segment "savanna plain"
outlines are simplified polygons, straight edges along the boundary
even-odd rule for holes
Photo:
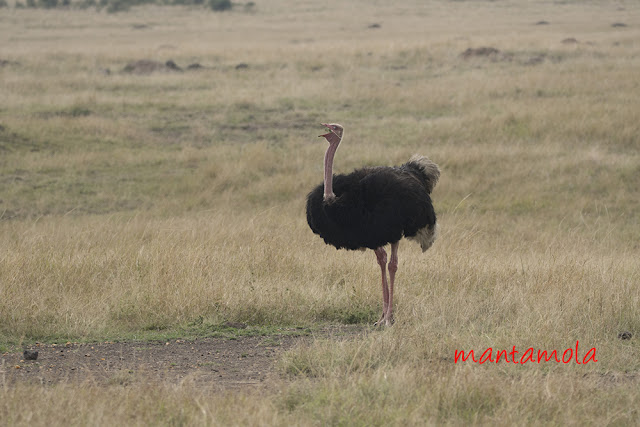
[[[269,377],[259,386],[222,389],[194,380],[170,381],[130,372],[126,381],[63,380],[51,383],[11,380],[28,361],[0,364],[0,425],[378,425],[467,424],[638,425],[640,419],[640,5],[635,1],[308,1],[276,0],[216,13],[204,7],[146,5],[118,13],[90,10],[0,8],[0,351],[8,357],[39,345],[125,341],[149,343],[212,338],[243,340],[224,325],[242,324],[242,333],[271,339],[295,330],[308,336],[274,356]],[[373,251],[336,251],[308,229],[304,211],[306,194],[322,180],[323,122],[339,122],[346,131],[334,165],[338,174],[363,166],[401,164],[415,153],[429,156],[443,171],[433,196],[440,227],[439,239],[424,255],[414,242],[401,241],[395,299],[395,325],[383,329],[371,326],[382,310],[379,271]],[[527,349],[577,353],[571,360],[516,363]],[[455,360],[456,351],[474,351],[476,359],[492,348],[494,361]],[[349,327],[347,338],[321,331]],[[495,362],[497,350],[520,353]],[[596,356],[587,363],[579,363],[591,348]],[[171,59],[182,71],[162,65]]]

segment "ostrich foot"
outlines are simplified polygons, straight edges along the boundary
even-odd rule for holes
[[[381,317],[380,317],[378,321],[376,321],[373,325],[377,327],[380,326],[384,325],[384,321],[385,319],[384,312]]]
[[[378,327],[385,326],[391,326],[394,324],[395,320],[393,316],[393,314],[390,319],[386,319],[386,318],[383,312],[383,314],[379,320],[374,323],[374,326]]]

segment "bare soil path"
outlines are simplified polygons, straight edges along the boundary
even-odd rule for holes
[[[276,356],[299,343],[308,342],[316,337],[346,339],[363,332],[362,326],[327,327],[308,336],[297,334],[278,334],[263,336],[241,336],[230,338],[203,338],[188,340],[129,342],[70,343],[64,344],[35,344],[24,349],[38,352],[37,360],[27,360],[22,352],[8,353],[0,355],[0,383],[11,385],[17,382],[27,382],[46,385],[64,382],[90,382],[97,385],[126,384],[133,381],[168,382],[194,381],[200,385],[221,390],[254,387],[260,387],[274,372]]]

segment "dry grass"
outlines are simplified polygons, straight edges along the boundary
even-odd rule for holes
[[[323,144],[316,144],[320,121],[343,122],[347,135],[335,162],[340,173],[362,165],[402,163],[413,153],[426,154],[444,170],[434,195],[443,233],[425,256],[412,243],[401,244],[397,294],[397,325],[349,342],[320,341],[287,353],[280,361],[280,393],[217,395],[189,384],[124,387],[0,385],[0,418],[12,424],[364,424],[633,424],[639,421],[640,268],[638,262],[640,180],[638,68],[640,64],[640,8],[633,2],[410,2],[388,6],[357,2],[294,2],[285,0],[256,5],[255,13],[212,14],[185,8],[143,7],[118,16],[82,11],[0,10],[0,59],[11,60],[0,71],[0,344],[6,348],[24,342],[60,339],[97,339],[181,327],[201,317],[211,324],[227,320],[269,325],[371,322],[380,310],[378,274],[373,253],[333,251],[306,228],[303,196],[320,181]],[[454,350],[529,348],[564,351],[578,340],[583,350],[597,348],[597,364],[454,364]],[[128,62],[143,58],[203,64],[204,70],[139,76],[119,73]],[[502,52],[497,58],[460,58],[466,48],[492,45]],[[632,340],[617,339],[620,331],[632,331]],[[570,36],[578,44],[562,44]]]

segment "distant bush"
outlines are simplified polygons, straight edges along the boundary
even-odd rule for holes
[[[82,9],[86,9],[92,7],[96,7],[97,5],[96,1],[94,0],[82,0],[79,2],[74,4],[79,8]]]
[[[58,0],[38,0],[37,3],[37,7],[42,8],[48,8],[46,9],[54,8],[58,6]]]
[[[164,4],[175,5],[203,5],[205,2],[205,0],[162,0],[166,3]]]
[[[231,0],[25,0],[26,4],[16,0],[14,8],[43,8],[48,9],[60,7],[83,9],[94,7],[98,10],[105,10],[109,13],[128,11],[131,7],[146,4],[169,5],[204,6],[216,12],[231,10],[233,7]],[[254,7],[255,3],[251,1],[244,5],[245,12],[249,11]],[[7,0],[0,0],[0,8],[8,6]]]
[[[131,7],[146,4],[164,4],[156,0],[98,0],[96,8],[99,9],[105,9],[108,13],[112,13],[128,11]],[[90,2],[92,0],[82,0],[86,3]]]
[[[229,10],[232,8],[232,4],[230,0],[209,0],[209,7],[214,11],[222,11]]]
[[[112,13],[126,11],[130,9],[134,2],[127,0],[112,0],[105,3],[107,12]]]

